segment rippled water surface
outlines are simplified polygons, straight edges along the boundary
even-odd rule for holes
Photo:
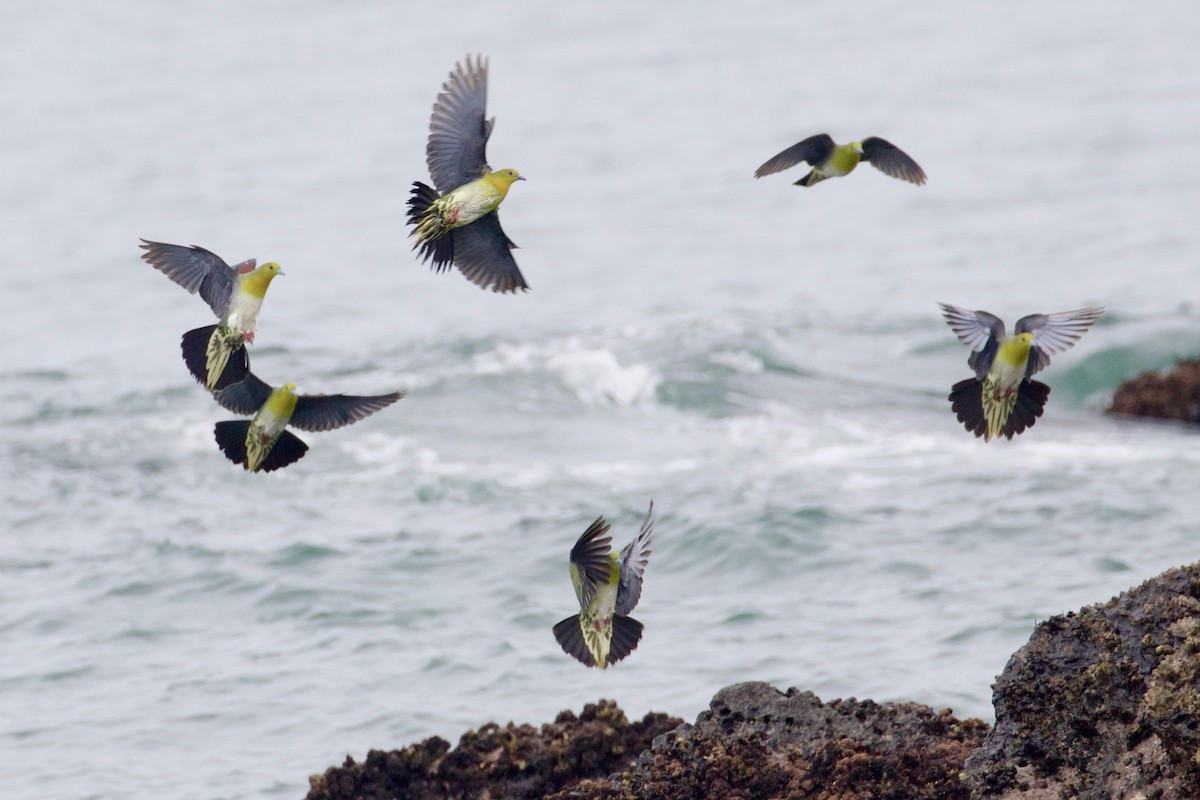
[[[1198,559],[1200,448],[1190,431],[1110,419],[1099,413],[1119,380],[1200,349],[1195,303],[1200,237],[1194,218],[1200,190],[1200,6],[1179,0],[1132,11],[1126,4],[929,7],[903,4],[347,4],[305,3],[11,3],[0,7],[0,271],[0,437],[0,760],[9,797],[170,798],[303,797],[307,776],[343,759],[492,721],[538,722],[606,696],[637,716],[653,708],[692,718],[721,685],[756,678],[836,697],[906,698],[990,718],[990,683],[1039,619],[1106,598],[1168,567]],[[211,321],[208,309],[138,259],[138,237],[206,246],[227,258],[281,261],[252,350],[256,374],[310,392],[411,392],[401,403],[348,429],[305,436],[310,454],[280,474],[246,475],[224,460],[212,440],[212,423],[229,417],[189,377],[178,356],[178,334]],[[401,226],[408,183],[425,177],[423,144],[433,97],[455,61],[471,51],[491,56],[492,165],[522,170],[503,216],[532,293],[502,298],[416,264]],[[1045,417],[1019,440],[983,445],[957,426],[944,395],[966,372],[966,352],[938,317],[939,299],[1005,316],[1106,304],[1103,322],[1043,373],[1053,392]],[[638,618],[647,628],[636,654],[612,671],[588,671],[559,652],[549,628],[574,606],[565,560],[573,540],[600,513],[612,521],[618,545],[631,538],[652,497],[660,517]],[[930,176],[920,189],[869,169],[807,190],[789,186],[802,172],[753,181],[753,168],[783,147],[823,130],[841,141],[881,134],[910,152]]]

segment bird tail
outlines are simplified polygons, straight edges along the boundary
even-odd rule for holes
[[[440,196],[435,189],[420,182],[414,182],[408,202],[407,223],[414,227],[410,238],[414,240],[413,250],[416,250],[422,262],[430,262],[432,268],[439,272],[451,267],[454,257],[454,238],[450,228],[444,225],[440,215],[434,205]]]
[[[631,617],[614,615],[612,636],[607,663],[611,665],[616,663],[630,654],[639,645],[644,625]]]
[[[966,429],[971,432],[977,437],[984,437],[986,442],[990,438],[987,422],[984,417],[982,401],[982,385],[978,379],[972,378],[957,382],[952,388],[948,398],[959,422],[963,423]]]
[[[555,625],[553,631],[554,635],[564,652],[589,667],[593,667],[597,664],[585,643],[581,627],[580,616],[576,614],[566,618]]]
[[[234,420],[215,423],[214,435],[219,447],[228,459],[248,469],[246,440],[251,424],[250,420]],[[274,471],[295,462],[305,455],[309,447],[301,440],[285,429],[271,448],[257,469],[266,472]]]
[[[184,361],[193,377],[212,391],[217,391],[242,380],[249,371],[249,358],[245,347],[241,345],[241,337],[236,337],[239,345],[231,352],[226,350],[224,355],[225,361],[224,367],[215,374],[209,371],[209,353],[214,337],[222,338],[217,325],[212,325],[187,331],[181,338],[181,349]]]
[[[821,181],[826,179],[827,176],[818,175],[815,169],[810,171],[807,175],[794,183],[794,185],[805,186],[807,187],[812,186]]]
[[[981,387],[981,404],[982,412],[987,424],[987,431],[984,436],[985,441],[1005,435],[1005,429],[1019,395],[1019,386],[1014,390],[1002,396],[996,383],[985,379]],[[1008,438],[1012,439],[1012,433],[1007,433]]]
[[[230,461],[242,465],[248,469],[247,458],[246,439],[250,424],[249,420],[237,420],[235,421],[224,421],[216,423],[214,431],[216,441],[221,450]]]
[[[1033,425],[1042,414],[1050,392],[1050,386],[1035,380],[1024,380],[1010,397],[997,399],[978,379],[970,378],[953,385],[949,399],[959,421],[963,423],[967,430],[988,441],[992,438],[1002,436],[1011,439]]]
[[[270,472],[287,466],[297,461],[305,455],[308,449],[307,444],[290,432],[285,430],[280,435],[278,439],[263,460],[259,468],[262,472]]]
[[[1033,425],[1042,414],[1050,392],[1050,386],[1035,380],[1027,380],[1022,382],[1016,394],[1016,402],[1005,426],[1003,433],[1010,439]]]

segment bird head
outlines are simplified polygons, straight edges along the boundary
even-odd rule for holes
[[[1006,339],[1000,343],[996,356],[1001,360],[1017,367],[1022,367],[1026,364],[1033,347],[1034,335],[1030,332],[1022,332]]]
[[[509,187],[513,183],[520,180],[526,180],[521,176],[517,170],[509,168],[505,168],[491,173],[492,179]]]
[[[298,397],[295,393],[296,383],[288,382],[271,392],[264,405],[264,410],[278,418],[286,420],[290,418],[298,401]]]
[[[860,155],[864,154],[863,153],[863,145],[861,141],[854,141],[849,143],[849,147]]]
[[[271,281],[278,275],[284,274],[278,262],[267,262],[262,265],[242,278],[243,291],[260,298],[264,296]]]
[[[516,169],[507,168],[488,173],[483,179],[490,183],[500,194],[502,198],[506,196],[508,191],[514,182],[521,180],[525,180]]]

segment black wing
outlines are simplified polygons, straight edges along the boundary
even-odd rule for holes
[[[255,415],[267,401],[274,389],[249,371],[243,379],[220,390],[212,392],[214,399],[223,407],[235,413],[245,415]]]
[[[480,287],[503,293],[529,289],[510,251],[516,246],[501,229],[497,212],[492,212],[465,226],[452,230],[454,263],[469,280]]]
[[[487,92],[487,61],[478,55],[473,63],[468,55],[465,68],[457,63],[434,104],[427,147],[427,163],[434,185],[441,194],[446,194],[490,171],[486,161],[486,146],[494,120],[485,120]]]
[[[876,137],[868,137],[862,141],[863,152],[860,160],[869,162],[878,169],[888,175],[919,185],[926,183],[926,175],[918,164],[904,152],[884,139]]]
[[[802,162],[815,166],[828,159],[834,150],[835,144],[832,138],[827,134],[819,134],[807,138],[777,154],[759,167],[754,174],[756,178],[776,173],[794,166]]]
[[[212,252],[197,246],[190,247],[142,240],[140,247],[146,251],[141,257],[190,293],[198,292],[218,317],[224,317],[234,290],[238,282],[238,271]],[[250,260],[238,266],[254,268],[254,261]]]
[[[577,573],[579,598],[582,607],[586,608],[590,603],[598,585],[608,583],[611,566],[611,538],[608,534],[610,526],[601,515],[591,524],[579,538],[570,553],[570,563]]]
[[[388,394],[376,396],[324,395],[300,395],[289,424],[302,430],[315,432],[332,430],[358,421],[388,406],[402,398],[407,392],[399,391]]]

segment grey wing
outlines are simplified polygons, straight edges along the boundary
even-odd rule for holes
[[[582,608],[587,608],[591,603],[598,585],[608,582],[611,568],[611,536],[607,535],[611,527],[601,515],[591,524],[579,538],[570,553],[570,564],[574,567],[578,577],[577,590]]]
[[[1070,311],[1029,315],[1018,320],[1015,329],[1016,334],[1028,332],[1033,334],[1033,345],[1034,349],[1027,368],[1027,377],[1031,377],[1050,363],[1050,356],[1063,352],[1072,347],[1095,323],[1104,312],[1104,307],[1089,307]]]
[[[197,246],[190,247],[149,241],[142,238],[140,247],[146,251],[141,257],[172,280],[194,295],[197,291],[218,317],[224,317],[234,290],[238,282],[238,273],[213,252]]]
[[[654,521],[653,514],[653,502],[651,501],[648,513],[637,537],[622,550],[619,558],[620,578],[615,608],[616,614],[627,615],[631,613],[640,599],[644,574],[651,552],[650,548]]]
[[[487,62],[482,56],[477,56],[474,63],[468,55],[465,68],[457,63],[434,104],[427,147],[427,164],[435,187],[443,195],[489,172],[485,152],[494,120],[485,120],[487,92]]]
[[[983,380],[989,371],[1000,341],[1004,336],[1004,324],[1002,320],[988,312],[979,310],[973,311],[946,303],[939,303],[946,321],[958,338],[973,351],[968,359],[968,364],[975,372],[978,379]]]
[[[832,138],[827,134],[819,134],[807,138],[779,153],[761,165],[755,172],[755,177],[758,178],[785,170],[802,162],[815,166],[828,159],[834,150],[835,144]]]
[[[454,263],[470,281],[480,287],[503,293],[529,289],[510,251],[517,246],[506,236],[500,225],[497,212],[492,212],[469,224],[452,232],[454,247]]]
[[[863,150],[862,160],[867,161],[885,174],[919,185],[926,183],[926,175],[918,164],[909,156],[886,140],[876,137],[868,137],[862,141]]]
[[[290,420],[291,425],[302,430],[316,432],[331,430],[354,423],[388,406],[402,398],[407,392],[397,391],[389,394],[376,396],[324,395],[300,395]]]
[[[213,392],[214,399],[223,407],[235,413],[245,415],[255,415],[267,401],[274,389],[252,373],[247,373],[243,379],[220,390]]]
[[[990,339],[998,341],[1004,337],[1004,324],[1002,320],[988,312],[979,310],[973,311],[946,303],[939,303],[946,321],[960,341],[974,351],[981,351]]]

